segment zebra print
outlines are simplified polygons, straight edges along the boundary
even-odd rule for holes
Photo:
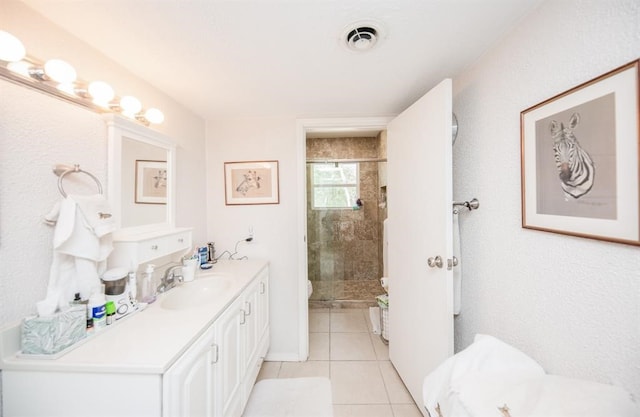
[[[590,191],[593,185],[595,176],[595,166],[593,161],[589,154],[582,148],[574,134],[573,130],[579,122],[580,118],[579,113],[575,113],[570,117],[569,126],[565,128],[564,123],[559,123],[555,120],[551,121],[550,128],[554,144],[555,161],[561,183],[560,184],[564,192],[566,197],[571,197],[577,199],[586,194]]]

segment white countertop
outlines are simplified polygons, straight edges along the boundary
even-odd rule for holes
[[[0,369],[7,370],[57,371],[68,372],[93,372],[163,374],[183,352],[208,328],[227,306],[231,304],[255,276],[269,264],[265,261],[253,260],[225,260],[217,262],[210,270],[199,270],[194,281],[211,274],[222,273],[233,276],[232,284],[216,298],[214,302],[179,310],[170,310],[162,308],[161,304],[164,297],[168,296],[173,290],[159,296],[157,300],[145,309],[120,320],[81,342],[73,349],[57,359],[34,359],[18,355],[19,343],[19,332],[14,331],[4,332],[0,352],[4,352],[0,365]],[[190,283],[179,284],[187,287]]]

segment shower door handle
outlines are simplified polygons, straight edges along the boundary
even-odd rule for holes
[[[443,265],[443,260],[441,256],[439,255],[437,256],[428,258],[427,263],[428,261],[428,266],[432,268],[436,267],[438,268],[442,268],[444,264]]]

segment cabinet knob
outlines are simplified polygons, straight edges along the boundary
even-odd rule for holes
[[[183,238],[179,238],[178,241],[179,243],[183,243],[184,241],[184,239]]]
[[[151,245],[151,249],[154,250],[158,250],[158,245]]]

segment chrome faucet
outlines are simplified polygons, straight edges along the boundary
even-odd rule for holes
[[[182,278],[183,278],[181,274],[176,274],[175,270],[183,268],[181,264],[174,264],[166,269],[165,272],[157,289],[157,292],[160,293],[166,292],[175,286],[177,282],[182,282]]]

